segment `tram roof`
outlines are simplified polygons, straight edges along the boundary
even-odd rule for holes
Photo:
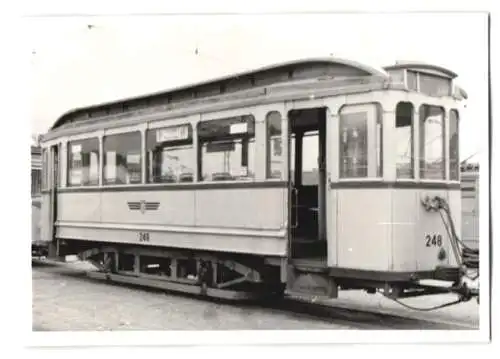
[[[354,69],[358,71],[364,76],[371,76],[388,78],[389,76],[385,69],[377,68],[351,60],[332,57],[325,57],[323,58],[307,58],[277,63],[245,71],[229,74],[225,76],[215,78],[199,82],[176,87],[169,89],[121,99],[113,101],[100,103],[94,105],[75,108],[65,113],[60,117],[56,121],[51,128],[51,130],[58,128],[67,122],[71,117],[83,112],[102,109],[134,101],[138,101],[156,97],[168,96],[177,93],[209,85],[222,84],[225,82],[238,78],[260,74],[265,75],[263,74],[281,69],[291,69],[311,65],[338,65]]]
[[[396,61],[395,64],[383,67],[383,69],[389,73],[395,70],[412,70],[418,72],[423,72],[436,75],[442,77],[448,78],[452,80],[458,77],[458,74],[451,70],[447,68],[437,65],[419,61],[408,61]],[[456,95],[463,99],[467,99],[468,95],[466,91],[460,86],[455,86]]]
[[[459,76],[454,72],[449,69],[436,65],[428,63],[417,61],[397,61],[395,64],[384,67],[384,70],[389,71],[399,69],[406,69],[418,71],[426,70],[434,73],[438,73],[440,76],[444,76],[453,79]]]

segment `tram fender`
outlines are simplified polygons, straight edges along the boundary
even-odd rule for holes
[[[293,266],[289,266],[288,269],[287,291],[291,293],[326,297],[331,298],[338,298],[338,286],[334,279],[324,274],[303,272],[296,270]]]

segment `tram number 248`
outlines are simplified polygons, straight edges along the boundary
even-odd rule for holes
[[[149,242],[150,240],[150,234],[147,232],[139,232],[138,235],[139,242]]]
[[[443,243],[442,236],[439,234],[427,234],[425,237],[426,247],[441,247]]]

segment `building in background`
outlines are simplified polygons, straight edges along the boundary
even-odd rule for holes
[[[32,200],[39,200],[41,193],[42,164],[42,159],[41,148],[38,146],[31,145],[31,194]]]
[[[474,248],[479,248],[479,163],[463,163],[461,166],[461,182],[462,204],[462,232],[461,237],[465,245]]]
[[[44,249],[40,244],[40,227],[41,205],[42,168],[42,152],[40,147],[36,145],[31,145],[31,181],[32,227],[32,255],[35,253],[40,253],[40,249]]]

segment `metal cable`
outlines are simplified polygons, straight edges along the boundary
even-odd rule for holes
[[[449,237],[455,254],[455,256],[459,255],[461,260],[460,262],[468,268],[479,269],[479,249],[473,249],[469,247],[462,241],[461,241],[454,228],[453,222],[450,209],[445,199],[441,197],[436,197],[438,204],[438,208],[440,215]],[[447,223],[442,214],[441,209],[446,213],[449,223]],[[458,255],[457,251],[460,251],[460,244],[462,248],[460,253]],[[474,278],[476,278],[480,275],[478,275]]]
[[[459,299],[455,301],[442,304],[434,307],[426,308],[420,308],[411,306],[404,303],[403,303],[395,298],[392,298],[384,294],[383,294],[385,297],[409,309],[419,311],[430,311],[443,308],[460,303],[461,301],[462,303],[462,299]]]

